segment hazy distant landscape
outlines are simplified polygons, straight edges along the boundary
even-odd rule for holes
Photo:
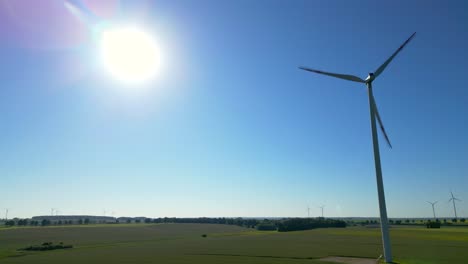
[[[117,217],[89,215],[45,215],[41,216],[34,216],[30,218],[26,218],[0,219],[0,224],[7,227],[20,226],[43,226],[95,224],[101,224],[146,223],[203,223],[236,225],[255,228],[264,222],[273,222],[278,223],[285,219],[302,219],[298,217],[214,217],[185,218],[175,217],[167,217],[153,218],[141,216],[142,217]],[[429,222],[439,222],[443,226],[453,226],[451,225],[461,226],[468,225],[465,217],[456,218],[450,217],[442,217],[436,218],[430,217],[420,218],[389,218],[389,223],[393,225],[425,225]],[[330,219],[340,220],[350,226],[375,224],[379,223],[379,217],[334,217]],[[319,217],[315,218],[301,218],[304,219],[322,219]]]

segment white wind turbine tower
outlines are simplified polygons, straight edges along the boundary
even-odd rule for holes
[[[5,208],[5,221],[9,220],[8,219],[9,208]]]
[[[324,217],[324,209],[325,205],[320,206],[318,207],[321,208],[321,213],[323,219]]]
[[[428,203],[432,205],[433,214],[433,218],[436,219],[435,209],[435,205],[438,201],[433,202],[427,201]]]
[[[452,202],[453,204],[454,211],[455,217],[455,219],[458,219],[457,214],[456,208],[455,201],[461,201],[461,200],[455,197],[454,196],[451,190],[450,194],[451,192],[451,199],[450,197],[449,202]]]
[[[389,235],[387,214],[384,191],[381,166],[378,139],[376,125],[376,118],[386,141],[390,148],[392,147],[389,139],[386,133],[376,105],[372,90],[372,83],[385,69],[395,57],[410,41],[414,37],[416,33],[413,33],[378,69],[373,73],[369,73],[368,77],[364,80],[359,77],[351,75],[326,72],[305,67],[299,67],[300,69],[341,79],[362,83],[367,86],[370,110],[371,127],[373,143],[374,156],[376,175],[379,204],[381,228],[385,261],[388,263],[392,262],[392,257],[390,239]]]

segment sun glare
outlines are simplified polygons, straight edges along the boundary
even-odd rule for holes
[[[160,55],[154,40],[149,34],[137,28],[130,27],[117,28],[109,29],[102,32],[100,40],[100,50],[102,58],[102,62],[107,71],[115,78],[120,81],[132,83],[139,83],[152,79],[157,72],[159,67],[159,63]]]

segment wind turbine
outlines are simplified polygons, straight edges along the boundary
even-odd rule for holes
[[[461,201],[461,200],[455,197],[454,196],[451,190],[450,194],[451,192],[451,199],[450,197],[449,202],[452,202],[453,204],[454,211],[455,215],[455,219],[458,219],[457,214],[455,203],[455,201]]]
[[[432,202],[428,201],[426,202],[432,205],[433,212],[433,216],[435,220],[436,218],[435,209],[434,205],[435,207],[435,204],[439,201]]]
[[[385,130],[380,116],[377,107],[372,91],[372,83],[385,69],[396,56],[411,40],[415,36],[416,31],[373,73],[369,73],[368,77],[364,80],[359,77],[353,75],[332,73],[313,69],[306,67],[299,67],[300,69],[341,79],[362,83],[367,86],[370,110],[371,128],[372,133],[374,157],[376,174],[377,186],[379,202],[380,216],[381,228],[385,260],[388,263],[392,262],[392,257],[390,240],[388,227],[388,223],[382,175],[379,147],[376,125],[376,118],[380,127],[380,128],[389,147],[392,148],[392,146]]]
[[[308,218],[310,218],[310,208],[308,205],[307,210],[308,214]]]
[[[5,208],[5,221],[7,221],[8,220],[8,216],[9,208]]]
[[[321,208],[322,218],[324,218],[324,209],[325,205],[320,206],[318,207]]]

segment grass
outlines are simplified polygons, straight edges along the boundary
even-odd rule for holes
[[[259,231],[234,226],[207,224],[121,224],[117,225],[72,226],[0,229],[0,263],[51,263],[154,263],[254,263],[258,264],[265,263],[325,263],[317,259],[328,256],[348,256],[376,258],[381,254],[380,230],[356,227],[342,229],[336,228],[281,233],[268,231]],[[468,228],[460,227],[450,227],[438,229],[430,229],[414,227],[391,228],[391,236],[395,260],[403,264],[427,264],[464,263],[468,257]],[[74,249],[42,252],[22,252],[16,250],[32,244],[40,244],[45,241],[63,241],[63,243],[74,245]],[[208,234],[203,238],[201,234]]]

